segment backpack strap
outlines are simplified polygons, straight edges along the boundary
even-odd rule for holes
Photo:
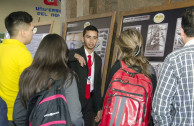
[[[127,66],[123,60],[120,60],[121,66],[121,68],[126,68],[135,69],[136,72],[139,73],[142,71],[142,68],[138,66],[133,65]]]
[[[142,68],[138,66],[131,65],[127,68],[134,68],[136,72],[140,73],[142,70]]]
[[[128,67],[124,62],[123,60],[120,60],[121,66],[121,68],[128,68]]]

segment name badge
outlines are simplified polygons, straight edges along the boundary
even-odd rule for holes
[[[91,84],[91,77],[90,75],[87,79],[87,84]]]

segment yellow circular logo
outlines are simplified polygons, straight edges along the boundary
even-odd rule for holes
[[[163,13],[159,13],[155,15],[153,20],[154,20],[155,23],[161,23],[164,19],[165,17]]]
[[[84,24],[84,28],[90,25],[90,22],[85,22]]]

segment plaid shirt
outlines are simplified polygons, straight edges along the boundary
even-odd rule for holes
[[[173,52],[167,56],[163,64],[160,75],[158,83],[153,100],[152,107],[152,116],[154,120],[155,125],[158,126],[194,126],[194,40],[190,40],[192,41],[187,42],[185,46],[182,48],[178,50]]]

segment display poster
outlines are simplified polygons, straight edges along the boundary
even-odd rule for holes
[[[181,38],[180,31],[181,24],[182,18],[177,18],[176,27],[174,38],[174,41],[173,50],[176,50],[182,47],[183,47],[183,43]]]
[[[164,56],[164,52],[166,40],[167,33],[168,23],[163,23],[165,24],[157,24],[149,25],[148,28],[146,43],[145,47],[145,51],[144,55],[148,57],[162,57]]]
[[[184,11],[187,8],[180,8],[176,9],[168,10],[152,12],[143,14],[131,15],[127,16],[123,16],[121,32],[129,28],[134,28],[138,30],[142,35],[143,36],[144,52],[144,56],[148,58],[151,61],[163,61],[166,56],[171,52],[180,48],[184,46],[183,45],[180,35],[181,19],[181,15]]]
[[[39,45],[41,41],[44,37],[45,36],[50,33],[45,33],[39,34],[41,33],[37,34],[34,34],[32,39],[30,43],[31,44],[26,45],[26,46],[28,50],[28,52],[29,50],[33,58]]]
[[[52,27],[53,23],[44,23],[42,24],[35,24],[36,33],[34,34],[30,43],[31,44],[26,45],[27,48],[30,52],[33,58],[39,45],[41,41],[47,34],[51,33],[52,29]]]

